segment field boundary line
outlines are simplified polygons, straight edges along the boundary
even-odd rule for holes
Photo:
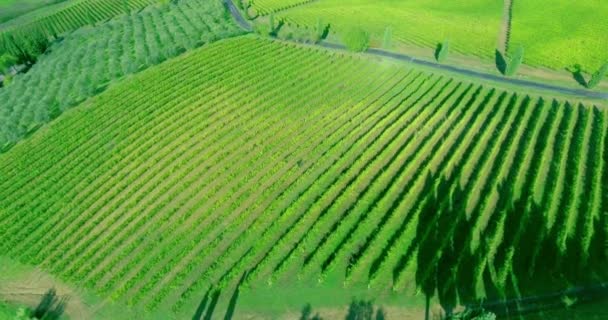
[[[580,98],[608,100],[608,92],[586,91],[588,90],[569,88],[557,85],[538,82],[530,80],[506,78],[502,76],[481,72],[460,67],[442,64],[417,58],[409,55],[387,51],[380,49],[373,48],[367,50],[365,54],[386,58],[390,58],[411,63],[417,65],[444,71],[452,72],[458,74],[490,81],[514,85],[545,91],[550,91],[564,95],[573,96]],[[332,43],[320,43],[319,46],[329,49],[341,50],[348,51],[344,45]]]

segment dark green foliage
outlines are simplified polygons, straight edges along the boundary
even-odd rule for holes
[[[31,312],[30,317],[37,319],[41,319],[54,320],[59,319],[64,312],[65,308],[65,300],[58,297],[55,289],[49,289],[43,296],[37,307]]]
[[[497,68],[502,75],[505,75],[507,64],[506,60],[502,52],[498,50],[495,50],[495,63]]]
[[[447,318],[447,319],[452,320],[494,320],[496,319],[496,315],[494,313],[486,311],[482,309],[479,310],[467,309],[463,311],[453,315]]]
[[[326,38],[329,32],[329,24],[324,23],[320,18],[317,21],[315,29],[312,38],[313,42],[317,43],[321,41]]]
[[[447,59],[449,52],[449,42],[450,41],[446,40],[445,41],[439,44],[438,45],[435,53],[435,57],[438,62],[443,62]]]
[[[608,63],[605,63],[600,69],[593,74],[590,80],[587,85],[587,87],[591,89],[596,87],[608,74]]]
[[[17,64],[18,60],[15,56],[9,54],[5,54],[1,56],[0,57],[0,74],[4,74],[7,75],[9,74],[8,70],[12,67]]]
[[[383,48],[386,49],[391,49],[392,47],[392,29],[389,27],[388,26],[385,30],[383,38]]]
[[[524,48],[520,46],[515,52],[512,56],[507,66],[505,71],[505,75],[510,76],[512,76],[516,74],[519,68],[523,62],[524,54]]]
[[[347,316],[346,315],[346,320],[372,320],[373,312],[373,306],[371,301],[358,300],[360,301],[354,301],[350,304]]]
[[[281,20],[277,21],[277,20],[274,15],[275,14],[270,14],[269,19],[269,26],[270,30],[267,34],[273,37],[276,37],[281,29],[285,21]]]
[[[342,39],[343,42],[350,51],[357,52],[362,52],[367,50],[369,46],[370,36],[367,32],[362,29],[358,28],[353,28],[346,31],[343,36]]]

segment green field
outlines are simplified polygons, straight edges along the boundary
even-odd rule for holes
[[[127,16],[122,16],[100,26],[85,28],[68,36],[61,42],[51,47],[50,53],[41,57],[28,73],[16,77],[9,88],[0,88],[0,147],[20,140],[28,133],[58,116],[61,112],[106,89],[109,83],[123,76],[134,73],[212,41],[241,33],[234,23],[224,16],[223,8],[219,2],[210,2],[202,0],[184,0],[176,4],[152,6],[144,11]]]
[[[66,33],[76,30],[81,27],[105,21],[121,14],[127,14],[134,10],[139,10],[159,0],[75,0],[61,3],[36,10],[11,20],[4,24],[0,25],[0,55],[7,53],[18,56],[21,50],[28,50],[30,39],[41,37],[47,38],[51,37],[55,38]]]
[[[481,298],[518,297],[606,280],[606,211],[608,207],[608,111],[602,106],[523,94],[424,72],[395,63],[374,61],[368,58],[246,36],[217,42],[135,75],[63,115],[0,157],[0,251],[25,263],[38,266],[75,285],[89,288],[102,296],[148,311],[190,318],[207,291],[219,287],[229,297],[244,272],[249,272],[242,285],[250,288],[296,284],[309,285],[350,297],[349,288],[367,288],[367,292],[410,294],[417,288],[429,296],[438,290],[440,304],[448,306]]]
[[[521,45],[527,50],[526,63],[534,65],[558,69],[563,69],[578,64],[587,71],[593,72],[603,64],[608,62],[608,21],[608,5],[603,0],[586,0],[573,2],[568,0],[554,1],[549,5],[543,0],[529,0],[525,1],[515,1],[513,9],[513,23],[511,33],[511,49]]]
[[[17,17],[26,13],[40,8],[49,5],[64,1],[66,0],[0,0],[0,24]]]
[[[535,0],[519,2],[480,0],[450,2],[437,0],[245,0],[237,5],[221,0],[71,0],[18,14],[0,25],[0,56],[7,51],[18,57],[1,56],[0,99],[0,318],[14,318],[17,306],[36,307],[45,292],[55,292],[68,303],[57,312],[70,319],[303,319],[361,319],[348,315],[360,300],[377,319],[455,320],[448,313],[487,309],[502,319],[603,319],[608,291],[608,108],[605,81],[592,92],[566,83],[574,80],[563,69],[578,63],[587,74],[608,59],[603,14],[607,6],[594,0],[573,4]],[[529,66],[508,77],[488,68],[500,63],[496,49],[513,53],[520,45],[525,48],[524,62]],[[430,53],[442,41],[449,40],[449,58],[436,63]],[[372,50],[357,53],[344,38],[365,41],[370,33]],[[0,8],[23,4],[0,0]],[[320,36],[326,23],[330,25],[328,38]]]
[[[566,0],[549,2],[545,0],[513,1],[511,29],[504,29],[502,25],[505,15],[502,1],[479,0],[465,1],[418,0],[414,1],[384,0],[320,0],[316,1],[294,0],[257,0],[252,2],[257,12],[263,15],[274,14],[292,25],[314,28],[319,20],[331,25],[330,31],[339,36],[351,28],[361,28],[369,32],[376,47],[381,45],[386,28],[391,28],[394,43],[414,45],[425,48],[434,48],[445,40],[449,40],[453,51],[469,56],[474,56],[487,61],[495,60],[495,49],[501,49],[500,40],[508,39],[511,52],[522,45],[526,51],[524,62],[532,66],[561,70],[579,63],[585,71],[591,73],[608,61],[608,19],[603,18],[608,14],[608,7],[603,0],[587,0],[574,2]]]
[[[434,47],[439,43],[449,39],[454,50],[465,54],[469,54],[488,59],[493,58],[500,28],[502,4],[496,1],[484,0],[449,2],[438,0],[406,1],[382,0],[378,1],[360,0],[350,0],[346,6],[345,1],[337,0],[321,0],[276,13],[277,17],[285,18],[289,23],[297,25],[316,26],[318,19],[330,24],[332,32],[340,33],[352,27],[360,27],[370,32],[377,41],[381,40],[387,27],[392,29],[394,41],[428,47]],[[275,1],[278,6],[283,1]],[[256,7],[258,2],[253,2]]]

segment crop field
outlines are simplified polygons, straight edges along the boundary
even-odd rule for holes
[[[77,0],[60,3],[53,6],[48,6],[13,19],[4,24],[0,25],[0,55],[4,53],[18,54],[12,43],[21,43],[24,39],[28,39],[36,35],[41,35],[45,37],[58,36],[75,30],[83,26],[107,20],[118,15],[127,13],[133,10],[139,10],[159,0]]]
[[[0,24],[26,13],[40,8],[49,5],[64,1],[66,0],[0,0]]]
[[[16,77],[10,88],[0,88],[0,146],[16,142],[28,133],[58,116],[67,109],[104,90],[110,82],[128,74],[132,74],[189,50],[221,38],[237,35],[243,33],[233,22],[225,17],[221,3],[202,0],[184,0],[176,4],[152,6],[141,12],[118,18],[100,26],[86,28],[69,35],[61,42],[53,46],[50,53],[42,57],[28,73]]]
[[[545,0],[528,0],[524,1],[514,1],[513,14],[513,23],[511,33],[511,48],[513,49],[520,45],[525,47],[527,51],[526,63],[541,66],[557,69],[562,69],[578,64],[590,72],[594,72],[604,63],[608,62],[608,19],[604,18],[608,15],[608,5],[603,1],[599,0],[567,1],[569,0],[553,1],[548,6]]]
[[[429,297],[437,292],[442,305],[450,306],[475,299],[518,296],[608,279],[606,243],[608,200],[608,111],[601,105],[529,95],[422,71],[392,62],[380,62],[361,56],[243,35],[204,46],[135,75],[68,112],[0,156],[0,252],[127,305],[149,311],[162,311],[190,317],[209,288],[233,288],[242,276],[245,287],[295,283],[322,284],[338,288],[365,287],[379,291],[410,292],[417,287]]]
[[[487,0],[481,0],[450,2],[438,0],[404,1],[382,0],[378,1],[360,0],[350,0],[347,6],[342,0],[323,0],[313,2],[295,7],[286,11],[278,11],[275,15],[292,24],[312,27],[316,26],[318,19],[330,24],[332,32],[340,32],[353,27],[360,27],[371,33],[373,38],[381,39],[387,27],[391,29],[395,41],[433,48],[448,38],[455,51],[489,59],[494,57],[502,15],[502,2]],[[283,9],[283,1],[275,1],[274,8]],[[274,11],[268,7],[261,7],[261,12],[269,12]],[[259,6],[256,0],[253,5]]]

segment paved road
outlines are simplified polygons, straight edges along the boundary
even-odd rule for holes
[[[239,26],[244,29],[248,31],[252,31],[252,28],[248,21],[243,17],[238,9],[234,4],[232,0],[224,0],[224,2],[231,14],[234,18]]]
[[[526,88],[553,92],[565,95],[574,96],[581,98],[608,100],[608,92],[600,92],[569,88],[555,85],[520,79],[507,78],[503,76],[485,73],[459,67],[441,64],[436,62],[418,59],[408,55],[386,51],[379,49],[369,49],[365,53],[376,56],[390,58],[440,70],[448,71],[467,76],[502,83],[520,86]],[[232,0],[224,0],[229,10],[239,25],[250,32],[252,28],[247,20],[243,18],[239,11],[235,6]],[[318,45],[327,48],[341,50],[347,50],[345,46],[339,44],[327,43],[323,42]]]

